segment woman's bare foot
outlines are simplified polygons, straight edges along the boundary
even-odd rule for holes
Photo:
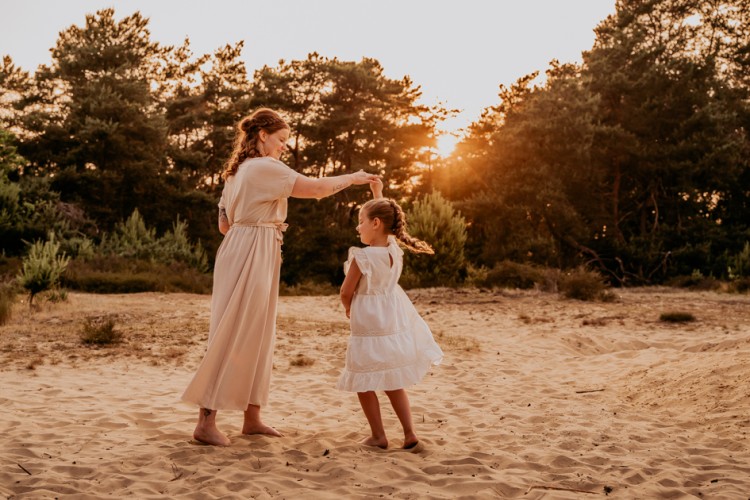
[[[242,434],[248,435],[261,434],[273,436],[278,437],[283,437],[283,434],[282,434],[274,428],[261,423],[259,424],[255,424],[245,423],[242,430]]]
[[[262,421],[260,414],[261,410],[260,406],[249,404],[244,413],[244,419],[243,423],[242,434],[248,435],[259,434],[268,435],[278,437],[284,436],[278,431],[272,427],[265,425]]]
[[[362,445],[377,447],[383,449],[387,449],[388,445],[387,438],[384,437],[379,439],[371,436],[361,441]]]
[[[227,436],[220,432],[216,426],[216,419],[217,411],[204,408],[200,408],[198,418],[198,422],[194,431],[193,436],[196,441],[205,444],[217,446],[230,446],[230,441]]]
[[[215,426],[206,428],[205,427],[197,426],[193,434],[193,438],[197,441],[204,444],[218,446],[229,446],[231,443],[228,437],[219,431]]]

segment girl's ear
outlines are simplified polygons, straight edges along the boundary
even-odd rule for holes
[[[378,217],[376,217],[372,219],[374,228],[379,228],[382,226],[382,222],[380,218]]]
[[[265,142],[267,139],[268,135],[266,131],[264,130],[260,130],[258,136],[261,141],[261,142]]]

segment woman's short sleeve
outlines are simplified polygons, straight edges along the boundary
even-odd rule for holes
[[[256,180],[266,186],[272,199],[287,198],[290,196],[297,178],[301,175],[280,161],[270,158],[264,158],[262,165],[259,165],[259,178]]]
[[[357,265],[363,275],[371,275],[371,266],[366,253],[363,248],[351,247],[349,250],[347,260],[344,265],[344,271],[347,275],[352,263],[355,259],[357,261]]]

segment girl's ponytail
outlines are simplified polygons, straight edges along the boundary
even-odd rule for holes
[[[369,219],[379,218],[382,222],[403,246],[414,253],[434,254],[434,251],[429,244],[408,234],[405,214],[402,209],[394,200],[381,198],[368,201],[362,208]]]

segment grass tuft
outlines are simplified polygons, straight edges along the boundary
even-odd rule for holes
[[[468,352],[477,352],[481,351],[480,343],[473,339],[459,335],[448,335],[441,331],[435,333],[436,340],[442,349],[458,350]]]
[[[561,278],[559,284],[559,290],[561,294],[567,298],[585,301],[601,300],[605,298],[604,294],[606,287],[602,276],[598,273],[581,267],[566,273]]]
[[[693,314],[686,312],[674,311],[672,312],[665,312],[660,315],[660,321],[664,322],[679,323],[687,322],[691,322],[697,320]]]
[[[311,366],[315,363],[315,359],[309,357],[299,352],[296,357],[290,360],[290,366],[298,366],[302,367],[307,366]]]
[[[122,333],[115,329],[115,320],[111,317],[90,317],[85,319],[80,336],[83,343],[89,345],[110,345],[122,342]]]

